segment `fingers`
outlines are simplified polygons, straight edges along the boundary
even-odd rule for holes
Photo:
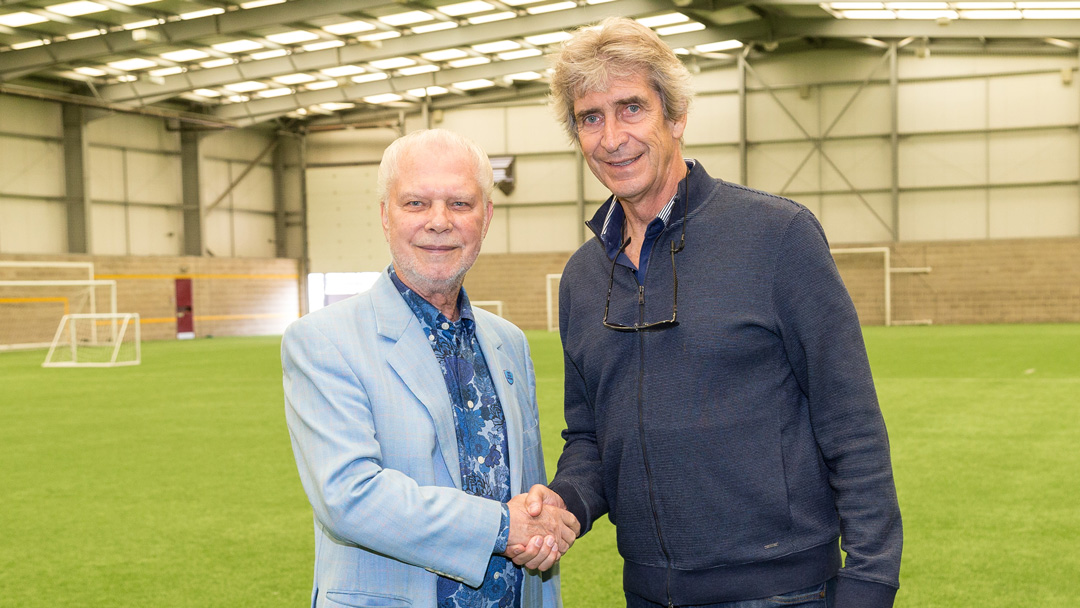
[[[544,536],[535,536],[530,539],[526,545],[516,545],[507,549],[506,555],[512,559],[513,563],[519,566],[524,566],[528,563],[536,559],[541,553],[544,543]]]
[[[559,495],[548,487],[541,484],[536,484],[531,487],[526,500],[526,508],[530,515],[535,517],[540,515],[543,505],[548,505],[557,507],[564,510],[566,507],[565,503]]]
[[[550,535],[544,538],[536,537],[530,543],[530,554],[535,553],[530,559],[519,565],[531,570],[545,571],[551,568],[558,560],[561,555],[557,548],[557,543],[555,538]]]

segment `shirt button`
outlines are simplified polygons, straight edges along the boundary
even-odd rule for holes
[[[444,330],[446,330],[450,328],[449,324],[444,322],[444,323],[441,324],[441,328]]]
[[[483,464],[484,462],[484,457],[481,456],[477,458],[477,459],[480,464]]]
[[[467,403],[467,406],[470,408],[474,408],[475,406],[474,402],[471,400],[470,399]]]
[[[429,334],[428,338],[430,342],[435,340],[435,336],[433,334]]]

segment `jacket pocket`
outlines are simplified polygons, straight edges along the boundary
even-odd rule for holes
[[[411,601],[405,598],[397,596],[356,591],[342,591],[332,590],[325,593],[324,601],[318,605],[330,608],[404,608],[411,607]]]

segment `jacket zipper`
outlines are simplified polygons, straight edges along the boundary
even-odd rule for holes
[[[644,427],[644,406],[643,389],[645,370],[645,339],[644,332],[639,332],[639,370],[637,399],[638,403],[639,435],[643,457],[643,462],[647,479],[651,511],[657,531],[659,545],[666,562],[665,583],[665,590],[668,608],[675,608],[671,598],[670,585],[671,561],[662,534],[659,515],[656,505],[653,480],[647,452]],[[639,306],[639,324],[645,324],[644,285],[639,284],[638,294]]]

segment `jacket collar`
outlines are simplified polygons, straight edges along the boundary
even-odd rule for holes
[[[693,159],[684,159],[689,169],[688,175],[684,178],[687,182],[687,196],[689,200],[684,203],[676,200],[666,218],[662,217],[666,228],[678,225],[684,218],[684,210],[687,215],[692,212],[705,201],[706,197],[701,194],[709,191],[708,185],[712,178],[707,173],[700,162]],[[624,216],[616,196],[612,195],[600,207],[591,219],[586,221],[586,225],[603,244],[605,243],[604,230],[610,217],[612,222]]]

